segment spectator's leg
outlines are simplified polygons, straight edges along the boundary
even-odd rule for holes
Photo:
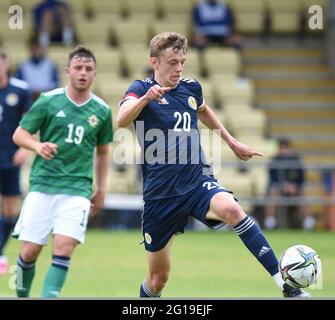
[[[302,205],[299,205],[299,215],[303,222],[303,228],[306,230],[313,230],[315,227],[315,219],[310,213],[308,206],[304,204],[300,204]],[[297,196],[302,197],[304,196],[303,190],[302,192],[300,189],[297,193]]]
[[[242,46],[243,40],[241,36],[236,34],[234,34],[225,39],[225,45],[236,48],[238,50],[242,50]]]
[[[269,202],[266,207],[265,213],[265,217],[264,226],[265,228],[270,230],[276,228],[277,224],[276,215],[277,208],[276,201],[280,194],[278,190],[277,189],[272,187],[269,192]]]
[[[194,38],[194,44],[197,49],[201,51],[205,48],[208,42],[206,36],[203,35],[198,33],[195,33]]]
[[[74,43],[74,31],[73,24],[71,18],[70,13],[66,8],[62,7],[60,9],[60,13],[62,20],[63,29],[62,30],[62,37],[63,43],[67,46],[72,46]]]
[[[43,13],[42,20],[42,27],[40,31],[39,29],[39,43],[41,47],[48,47],[50,43],[50,40],[51,34],[53,30],[53,20],[51,11],[47,10]]]

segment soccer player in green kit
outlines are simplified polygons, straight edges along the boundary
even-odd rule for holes
[[[109,155],[108,144],[112,139],[112,121],[111,109],[103,100],[91,93],[90,89],[96,74],[96,60],[92,52],[87,48],[80,46],[69,54],[68,64],[65,70],[69,79],[68,84],[65,88],[60,88],[42,94],[21,121],[13,136],[14,142],[20,146],[32,150],[37,154],[30,173],[30,188],[21,210],[20,216],[13,233],[21,242],[21,249],[17,264],[16,292],[18,297],[29,297],[29,293],[35,272],[35,263],[41,251],[43,246],[47,244],[49,233],[53,234],[52,247],[52,262],[43,283],[42,297],[58,297],[65,281],[71,257],[77,244],[84,242],[87,221],[90,214],[93,215],[103,207],[105,195],[105,185],[108,168],[108,159]],[[94,148],[96,147],[95,169],[96,173],[96,189],[92,196]],[[32,136],[39,131],[40,142]]]

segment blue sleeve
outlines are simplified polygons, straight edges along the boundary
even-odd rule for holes
[[[126,93],[126,94],[131,93],[131,92],[136,94],[138,97],[142,97],[147,91],[142,81],[138,80],[135,80],[128,89]]]
[[[203,103],[203,93],[201,84],[196,80],[193,80],[195,81],[191,83],[191,90],[195,97],[197,101],[197,103],[198,109]]]
[[[139,80],[135,80],[130,86],[124,95],[119,104],[119,106],[121,106],[123,102],[127,100],[127,97],[133,96],[134,97],[139,98],[143,96],[147,91],[147,90],[143,82]]]

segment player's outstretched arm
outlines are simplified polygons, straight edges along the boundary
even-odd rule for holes
[[[127,127],[133,120],[137,118],[137,117],[143,109],[150,101],[155,100],[161,101],[161,99],[165,92],[172,90],[168,87],[160,87],[159,85],[155,85],[148,90],[147,93],[140,98],[131,97],[123,102],[118,113],[116,121],[118,127]]]
[[[26,130],[20,126],[19,126],[14,133],[13,138],[14,143],[15,143],[21,147],[31,150],[35,152],[42,157],[47,160],[52,160],[53,156],[57,154],[57,145],[53,143],[49,142],[41,142],[36,140],[31,133]]]
[[[214,112],[204,103],[199,109],[198,116],[201,122],[211,129],[215,129],[219,130],[221,136],[226,142],[230,147],[238,158],[242,160],[248,160],[254,156],[263,156],[263,154],[257,151],[249,146],[238,141],[229,133],[216,116]]]

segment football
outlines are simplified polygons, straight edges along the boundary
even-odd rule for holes
[[[279,266],[280,272],[284,281],[291,286],[298,288],[304,288],[308,287],[316,282],[322,271],[320,258],[316,251],[309,247],[304,245],[294,245],[283,252],[280,259]]]

